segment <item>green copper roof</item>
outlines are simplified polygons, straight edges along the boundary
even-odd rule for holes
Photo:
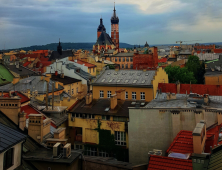
[[[213,60],[205,62],[206,64],[209,63],[213,62],[218,61],[218,59],[214,59],[216,60]]]
[[[0,64],[0,86],[3,85],[7,84],[11,82],[12,82],[12,81],[14,77],[10,72],[4,65]]]

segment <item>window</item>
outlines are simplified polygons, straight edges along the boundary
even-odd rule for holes
[[[125,92],[125,99],[128,99],[128,92]]]
[[[119,57],[119,62],[121,62],[121,57]]]
[[[117,58],[115,58],[115,62],[117,62]]]
[[[111,91],[107,91],[107,98],[110,98],[111,96]]]
[[[96,118],[94,117],[96,116],[92,114],[88,114],[87,117],[87,118],[92,119]]]
[[[78,93],[78,86],[76,89],[76,93]]]
[[[85,145],[85,155],[92,156],[97,156],[97,148],[95,147],[86,147]]]
[[[125,58],[122,58],[122,61],[125,62]]]
[[[102,157],[109,157],[109,154],[106,152],[102,150],[100,151],[99,152],[99,156]]]
[[[122,68],[124,68],[124,64],[122,64]]]
[[[102,115],[102,120],[110,120],[110,116],[106,115],[108,116]]]
[[[135,100],[136,100],[136,92],[132,92],[132,99]]]
[[[127,118],[125,117],[120,117],[114,116],[113,119],[113,121],[126,122],[127,122]]]
[[[70,94],[70,90],[68,90],[68,94]]]
[[[74,90],[72,88],[72,96],[74,94]]]
[[[131,56],[130,61],[133,62],[133,58]]]
[[[124,132],[115,131],[115,144],[118,145],[126,146],[126,133]]]
[[[145,100],[145,92],[141,92],[140,94],[141,96],[141,100]]]
[[[14,149],[12,148],[10,149],[4,153],[3,168],[3,170],[6,170],[12,166],[13,166],[14,151]]]
[[[93,72],[95,72],[95,68],[93,68]]]
[[[100,98],[103,98],[104,96],[104,91],[100,90]]]
[[[89,73],[91,73],[91,69],[89,69]]]
[[[75,149],[77,150],[81,150],[83,148],[82,145],[79,145],[77,143]]]
[[[128,64],[127,65],[126,63],[125,68],[128,69]]]
[[[128,56],[126,59],[127,63],[129,60]]]
[[[131,63],[130,68],[133,69],[133,64],[132,65]]]

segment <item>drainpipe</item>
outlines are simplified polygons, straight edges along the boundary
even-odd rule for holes
[[[54,108],[54,82],[52,82],[52,111]]]

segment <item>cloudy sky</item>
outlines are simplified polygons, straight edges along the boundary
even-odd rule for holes
[[[54,42],[58,42],[59,38],[64,42],[96,42],[96,33],[100,17],[102,16],[107,32],[110,33],[110,21],[113,11],[113,0],[26,0],[0,0],[0,49],[6,48],[14,48],[35,45],[42,45]],[[120,20],[120,42],[132,44],[140,44],[144,45],[146,41],[150,44],[159,44],[174,43],[178,40],[188,41],[195,40],[203,40],[198,42],[222,42],[222,0],[116,0],[116,6],[117,14]]]

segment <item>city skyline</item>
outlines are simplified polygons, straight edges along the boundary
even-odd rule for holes
[[[62,42],[96,42],[96,32],[101,16],[107,31],[110,35],[111,30],[110,19],[113,13],[113,0],[104,1],[100,0],[91,1],[83,0],[79,1],[75,0],[69,0],[65,2],[58,0],[51,2],[47,0],[28,1],[24,0],[17,2],[13,0],[8,1],[1,0],[2,4],[0,8],[1,13],[0,22],[0,49],[16,48],[34,45],[42,45],[55,42],[60,38]],[[172,44],[179,40],[185,41],[196,40],[203,40],[198,43],[211,42],[220,42],[220,29],[222,25],[222,12],[219,10],[222,6],[222,2],[202,0],[188,1],[184,2],[182,1],[170,0],[166,1],[160,0],[152,0],[148,2],[144,0],[136,1],[117,0],[116,3],[116,11],[119,18],[120,42],[132,44],[139,44],[144,45],[146,41],[150,44]]]

